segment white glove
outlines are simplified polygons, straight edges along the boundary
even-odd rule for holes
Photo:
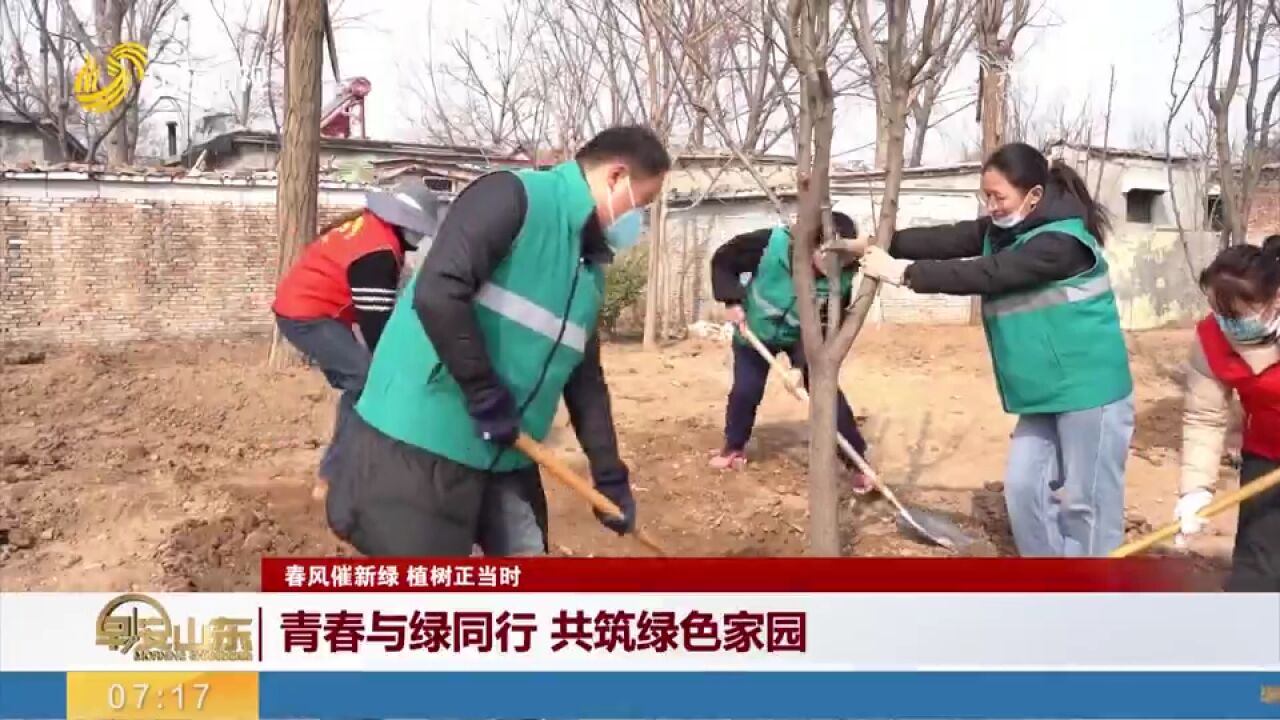
[[[734,325],[742,325],[745,321],[745,311],[742,305],[737,304],[726,305],[726,320]]]
[[[1175,519],[1179,521],[1181,525],[1180,533],[1175,537],[1175,543],[1180,547],[1185,546],[1186,538],[1201,531],[1206,524],[1204,519],[1197,514],[1210,504],[1214,498],[1212,492],[1202,489],[1191,491],[1180,496],[1174,508]]]
[[[881,280],[892,285],[899,286],[903,284],[905,271],[911,265],[911,261],[893,258],[888,252],[876,245],[868,248],[862,257],[861,264],[863,272],[868,276]]]

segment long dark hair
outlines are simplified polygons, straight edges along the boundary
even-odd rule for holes
[[[354,220],[362,216],[366,209],[362,207],[361,208],[353,209],[342,214],[326,225],[321,228],[316,237],[324,235],[346,223]]]
[[[1076,198],[1086,209],[1083,220],[1090,233],[1102,245],[1111,229],[1110,220],[1105,208],[1092,197],[1084,181],[1076,171],[1060,161],[1055,160],[1051,165],[1042,152],[1025,143],[1018,142],[1007,144],[996,150],[984,163],[982,170],[995,169],[1013,185],[1025,193],[1040,185],[1047,192],[1051,185]]]
[[[1229,317],[1235,317],[1239,303],[1258,305],[1274,302],[1280,292],[1280,234],[1267,237],[1260,247],[1246,244],[1233,246],[1225,249],[1200,274],[1199,285],[1206,294],[1214,310]]]

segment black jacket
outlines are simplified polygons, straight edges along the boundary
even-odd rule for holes
[[[767,247],[772,228],[766,228],[736,235],[715,251],[711,260],[711,277],[713,296],[715,300],[727,305],[737,305],[742,303],[747,289],[741,284],[741,276],[746,273],[755,274]],[[844,294],[841,300],[841,312],[850,304],[852,292]],[[820,320],[825,324],[827,313],[827,303],[822,303],[819,307]],[[791,244],[794,262],[795,245]],[[812,266],[812,261],[805,259],[806,264]]]
[[[905,273],[905,285],[916,292],[961,295],[991,294],[1023,290],[1072,277],[1088,270],[1095,262],[1092,252],[1077,239],[1061,233],[1049,232],[1037,235],[1016,249],[1009,249],[1017,235],[1053,221],[1085,217],[1086,209],[1081,201],[1050,184],[1043,199],[1023,222],[1009,229],[994,228],[987,217],[952,225],[907,229],[896,232],[888,252],[894,257],[915,260]],[[983,238],[990,229],[995,249],[994,255],[982,258]]]
[[[390,249],[368,253],[351,264],[348,269],[348,281],[352,291],[353,307],[361,335],[370,351],[375,350],[395,303],[402,263]],[[408,250],[404,246],[402,241],[402,250]]]
[[[527,199],[523,185],[513,173],[501,172],[481,177],[462,192],[453,203],[420,267],[412,305],[447,371],[455,379],[468,401],[503,382],[494,370],[477,322],[472,299],[510,252],[525,219]],[[601,365],[598,333],[592,332],[585,348],[585,356],[568,381],[563,393],[571,422],[595,476],[627,471],[618,454],[610,397]],[[607,264],[613,257],[598,219],[593,213],[582,230],[582,258],[586,263]]]

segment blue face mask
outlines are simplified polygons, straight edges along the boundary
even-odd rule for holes
[[[640,240],[644,231],[644,211],[637,207],[629,177],[627,177],[628,191],[632,208],[621,216],[614,218],[610,225],[605,230],[606,240],[615,253],[620,253],[636,245]]]
[[[1232,341],[1242,344],[1258,344],[1269,341],[1275,337],[1277,332],[1277,325],[1280,321],[1280,316],[1274,321],[1270,323],[1264,322],[1260,313],[1249,317],[1231,318],[1215,313],[1215,319],[1225,335]]]
[[[637,244],[643,235],[644,227],[644,212],[638,208],[627,211],[606,229],[606,238],[609,245],[615,252],[621,252],[630,248]]]

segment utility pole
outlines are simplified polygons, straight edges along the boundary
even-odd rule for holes
[[[285,117],[278,161],[277,218],[278,257],[277,278],[287,272],[306,244],[312,240],[317,230],[317,205],[321,99],[321,82],[326,0],[285,0],[284,11],[285,75]],[[289,351],[276,330],[273,335],[268,362],[271,367],[280,368],[292,363],[295,354]]]

